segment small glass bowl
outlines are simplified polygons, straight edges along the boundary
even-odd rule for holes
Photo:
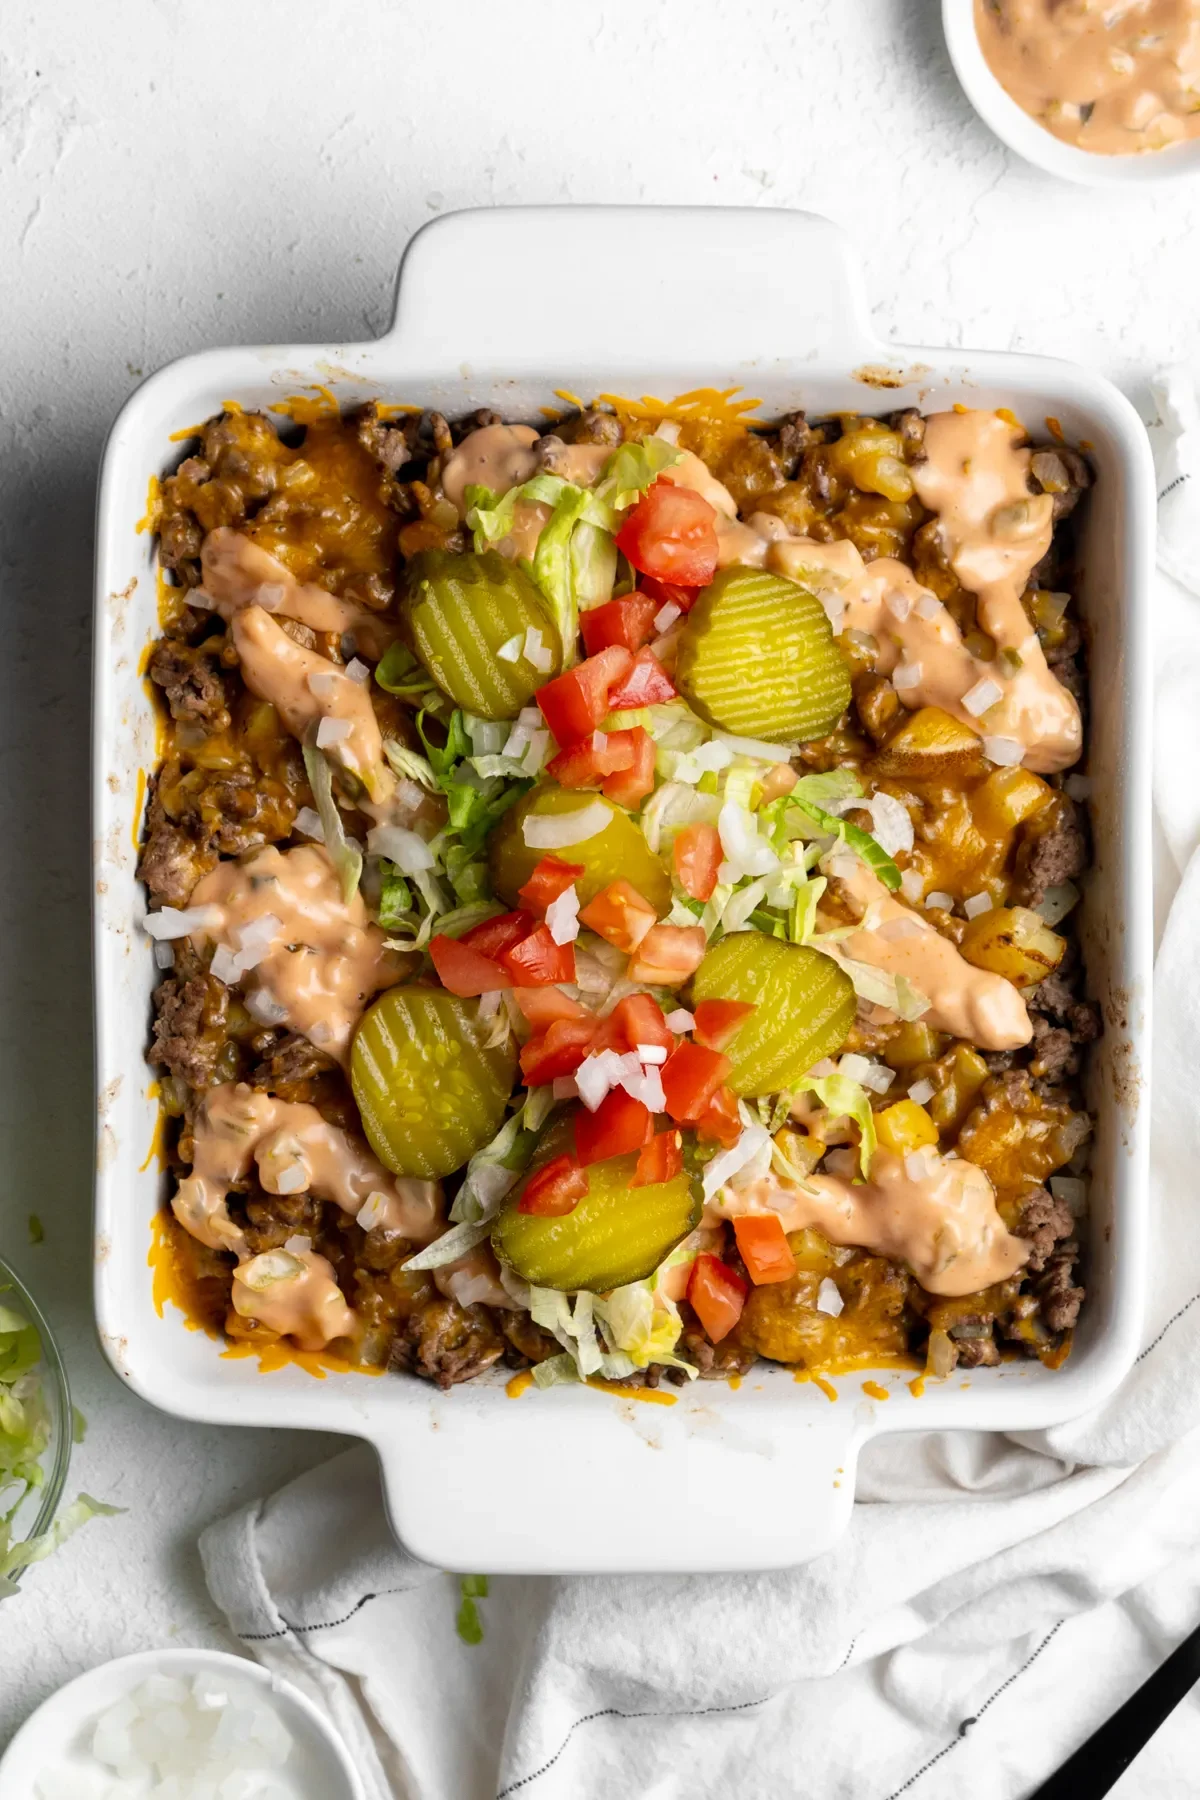
[[[42,1486],[31,1491],[22,1503],[13,1522],[13,1543],[24,1542],[50,1529],[65,1488],[73,1442],[73,1414],[66,1371],[56,1341],[41,1310],[15,1271],[0,1257],[0,1302],[25,1315],[38,1332],[41,1345],[41,1360],[36,1369],[41,1376],[51,1430],[50,1441],[42,1460],[45,1476]],[[15,1586],[19,1583],[25,1570],[18,1570],[7,1579]]]

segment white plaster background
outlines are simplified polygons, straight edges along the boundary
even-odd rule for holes
[[[1141,402],[1149,369],[1200,349],[1200,182],[1105,193],[1059,185],[1016,160],[978,122],[956,86],[942,44],[937,0],[472,0],[105,0],[6,3],[0,52],[0,1245],[36,1288],[59,1331],[89,1429],[72,1482],[129,1508],[123,1519],[91,1526],[0,1614],[0,1741],[60,1681],[105,1657],[153,1644],[225,1641],[201,1581],[194,1540],[205,1522],[329,1453],[336,1439],[195,1427],[158,1415],[120,1389],[94,1348],[89,1299],[92,1140],[86,791],[93,480],[106,426],[141,375],[186,352],[228,342],[339,340],[377,333],[386,324],[396,263],[408,235],[434,213],[467,205],[538,201],[655,201],[809,206],[845,223],[859,244],[880,331],[910,341],[1061,353],[1106,369]],[[544,268],[525,271],[531,307],[568,306],[575,282],[630,278],[628,271]],[[45,1244],[31,1247],[25,1225],[31,1209],[45,1221]]]

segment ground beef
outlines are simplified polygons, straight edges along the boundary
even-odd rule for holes
[[[619,421],[614,414],[593,408],[587,408],[556,423],[554,430],[556,436],[562,441],[569,444],[597,444],[617,447],[623,442],[623,432]]]
[[[701,1380],[723,1380],[732,1375],[745,1375],[758,1359],[756,1353],[746,1345],[726,1339],[715,1345],[708,1339],[690,1307],[685,1302],[679,1307],[685,1323],[676,1350],[682,1359],[696,1367]]]
[[[505,1360],[508,1365],[519,1367],[543,1361],[559,1353],[561,1347],[552,1334],[536,1324],[528,1313],[498,1309],[495,1314],[508,1346],[505,1352]]]
[[[430,412],[422,422],[422,433],[427,431],[432,441],[435,454],[442,456],[448,456],[454,446],[454,437],[449,424],[443,414],[435,410]]]
[[[1087,1291],[1075,1282],[1075,1267],[1079,1252],[1078,1243],[1072,1239],[1066,1241],[1047,1259],[1045,1269],[1033,1282],[1033,1291],[1038,1303],[1042,1319],[1049,1330],[1057,1334],[1074,1328]]]
[[[402,416],[398,419],[382,419],[377,404],[373,402],[360,411],[356,420],[356,433],[359,443],[378,465],[384,476],[395,477],[400,469],[414,459],[419,420],[416,415]]]
[[[562,473],[569,447],[562,438],[552,432],[539,438],[534,446],[538,461],[538,470],[552,473]]]
[[[250,1081],[254,1087],[268,1091],[283,1099],[293,1099],[295,1095],[284,1090],[306,1086],[323,1074],[337,1068],[336,1062],[303,1036],[290,1032],[270,1048],[270,1052],[251,1074]]]
[[[171,789],[171,802],[177,813],[176,822],[200,844],[211,845],[224,856],[236,856],[291,836],[297,809],[295,794],[281,781],[246,766],[216,773],[193,769]]]
[[[864,673],[854,680],[854,702],[863,725],[876,745],[882,745],[899,718],[902,709],[898,694],[890,681],[884,676]]]
[[[1027,1005],[1037,1033],[1039,1020],[1048,1021],[1064,1030],[1073,1045],[1078,1046],[1094,1042],[1102,1033],[1102,1022],[1099,1010],[1095,1003],[1079,997],[1074,990],[1074,981],[1078,977],[1059,969],[1026,994]]]
[[[1029,907],[1038,907],[1048,889],[1074,879],[1083,873],[1089,862],[1087,837],[1080,809],[1064,795],[1060,795],[1023,827],[1015,860],[1015,880],[1011,898],[1014,903]]]
[[[154,1039],[148,1060],[199,1091],[209,1088],[217,1079],[217,1063],[226,1045],[229,992],[225,984],[209,973],[199,973],[185,979],[174,974],[155,990]]]
[[[1032,1075],[1049,1083],[1059,1082],[1079,1072],[1079,1058],[1070,1034],[1064,1029],[1053,1026],[1042,1016],[1036,1014],[1031,1020],[1034,1032],[1033,1053],[1029,1066]]]
[[[476,430],[504,423],[500,414],[489,408],[480,408],[452,422],[450,430],[455,445]]]
[[[148,669],[152,681],[163,690],[172,716],[176,720],[196,723],[213,733],[229,729],[230,716],[218,652],[205,646],[193,647],[163,637],[156,645]]]
[[[248,1248],[253,1255],[283,1247],[289,1238],[300,1234],[315,1239],[321,1227],[323,1203],[307,1191],[290,1195],[275,1195],[259,1188],[242,1200],[240,1210],[245,1214],[243,1228]]]
[[[503,1354],[506,1341],[496,1327],[491,1310],[477,1303],[463,1308],[451,1299],[439,1298],[415,1310],[403,1323],[394,1339],[389,1362],[390,1369],[410,1372],[435,1382],[442,1390],[476,1376],[497,1362]]]
[[[925,432],[925,420],[917,409],[909,408],[891,415],[886,422],[901,436],[906,460],[911,463],[925,460],[924,444]]]
[[[992,1327],[989,1319],[985,1335],[960,1336],[957,1326],[951,1328],[950,1335],[957,1352],[957,1367],[964,1368],[989,1367],[998,1365],[1001,1359],[998,1345],[992,1335]]]
[[[207,840],[200,842],[188,832],[168,820],[156,793],[151,799],[145,840],[136,875],[147,886],[152,903],[184,908],[199,880],[216,866],[218,859],[216,851]]]
[[[159,558],[165,568],[175,571],[190,565],[197,573],[204,533],[193,516],[181,512],[162,518],[159,532]]]
[[[1091,484],[1091,474],[1085,461],[1078,453],[1065,447],[1039,449],[1032,454],[1029,473],[1039,491],[1051,494],[1053,499],[1053,518],[1055,522],[1073,511],[1085,489]]]
[[[815,428],[809,424],[803,411],[799,411],[783,419],[778,429],[775,441],[776,452],[784,478],[791,480],[796,478],[804,452],[825,441],[825,435],[821,428]]]
[[[1074,1230],[1074,1220],[1065,1202],[1057,1199],[1044,1187],[1038,1187],[1024,1199],[1014,1227],[1015,1235],[1029,1240],[1034,1247],[1027,1266],[1034,1275],[1045,1270],[1048,1260],[1060,1242],[1071,1237]]]

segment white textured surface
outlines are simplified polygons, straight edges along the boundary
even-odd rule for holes
[[[85,783],[91,528],[95,468],[106,425],[139,376],[179,354],[222,342],[370,336],[387,322],[395,264],[407,235],[434,212],[462,205],[555,200],[735,202],[806,206],[843,221],[859,241],[881,331],[905,340],[1059,352],[1106,368],[1139,400],[1149,367],[1200,350],[1200,315],[1194,305],[1200,185],[1100,195],[1060,186],[1017,163],[973,117],[948,72],[934,0],[763,0],[753,13],[713,0],[612,0],[605,6],[531,0],[509,16],[491,0],[444,0],[439,6],[160,0],[62,0],[57,9],[9,4],[0,52],[0,244],[6,349],[0,422],[0,590],[5,624],[0,681],[0,836],[4,866],[0,982],[0,1242],[38,1291],[59,1330],[90,1430],[72,1481],[131,1509],[124,1519],[94,1525],[2,1611],[0,1739],[58,1682],[103,1657],[160,1642],[224,1642],[201,1583],[194,1544],[201,1524],[327,1452],[331,1440],[193,1428],[156,1415],[121,1391],[94,1349],[89,1310],[90,1104]],[[530,270],[530,305],[569,305],[573,280],[636,280],[636,270]],[[46,1244],[29,1247],[24,1220],[35,1209],[46,1223]]]

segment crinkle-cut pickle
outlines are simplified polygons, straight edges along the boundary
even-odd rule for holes
[[[798,1084],[813,1065],[834,1054],[845,1042],[855,1017],[856,1003],[852,982],[842,969],[818,951],[749,931],[730,934],[709,950],[692,980],[693,1000],[725,999],[753,1003],[756,1010],[743,1022],[723,1051],[734,1064],[727,1083],[738,1095],[757,1096],[782,1092]]]
[[[460,708],[490,720],[512,719],[531,701],[537,687],[561,669],[561,648],[558,635],[529,577],[516,565],[492,550],[481,554],[425,550],[408,565],[403,611],[415,652],[443,692]],[[531,628],[537,629],[554,662],[551,670],[539,670],[523,657],[525,634]],[[522,653],[514,662],[500,657],[499,651],[514,638],[520,638]]]
[[[499,1257],[530,1283],[563,1291],[585,1290],[600,1293],[649,1277],[673,1248],[699,1224],[702,1209],[699,1195],[685,1171],[665,1183],[631,1187],[638,1157],[631,1154],[588,1165],[589,1191],[567,1215],[556,1217],[521,1214],[518,1207],[524,1181],[506,1203],[493,1228],[492,1243]],[[569,1114],[554,1121],[539,1144],[533,1167],[573,1148],[573,1124]]]
[[[485,1047],[492,1023],[479,1019],[478,1002],[429,987],[403,986],[389,989],[366,1011],[353,1040],[350,1081],[368,1139],[379,1160],[398,1175],[430,1179],[445,1177],[464,1165],[500,1129],[516,1076],[516,1049],[510,1036],[501,1046]]]
[[[534,788],[504,815],[489,839],[490,878],[495,891],[511,906],[520,906],[518,890],[528,881],[537,863],[547,854],[584,867],[584,873],[575,884],[581,904],[588,904],[603,888],[620,879],[628,880],[662,916],[671,908],[671,879],[662,860],[650,850],[640,829],[628,812],[594,791],[564,789],[548,784]],[[605,829],[581,843],[548,850],[530,848],[525,842],[522,828],[526,817],[574,813],[597,801],[610,810],[613,819]]]
[[[679,640],[675,680],[695,711],[716,728],[770,742],[803,742],[828,735],[851,701],[850,674],[819,600],[804,587],[782,575],[744,568],[721,570],[688,615]]]

